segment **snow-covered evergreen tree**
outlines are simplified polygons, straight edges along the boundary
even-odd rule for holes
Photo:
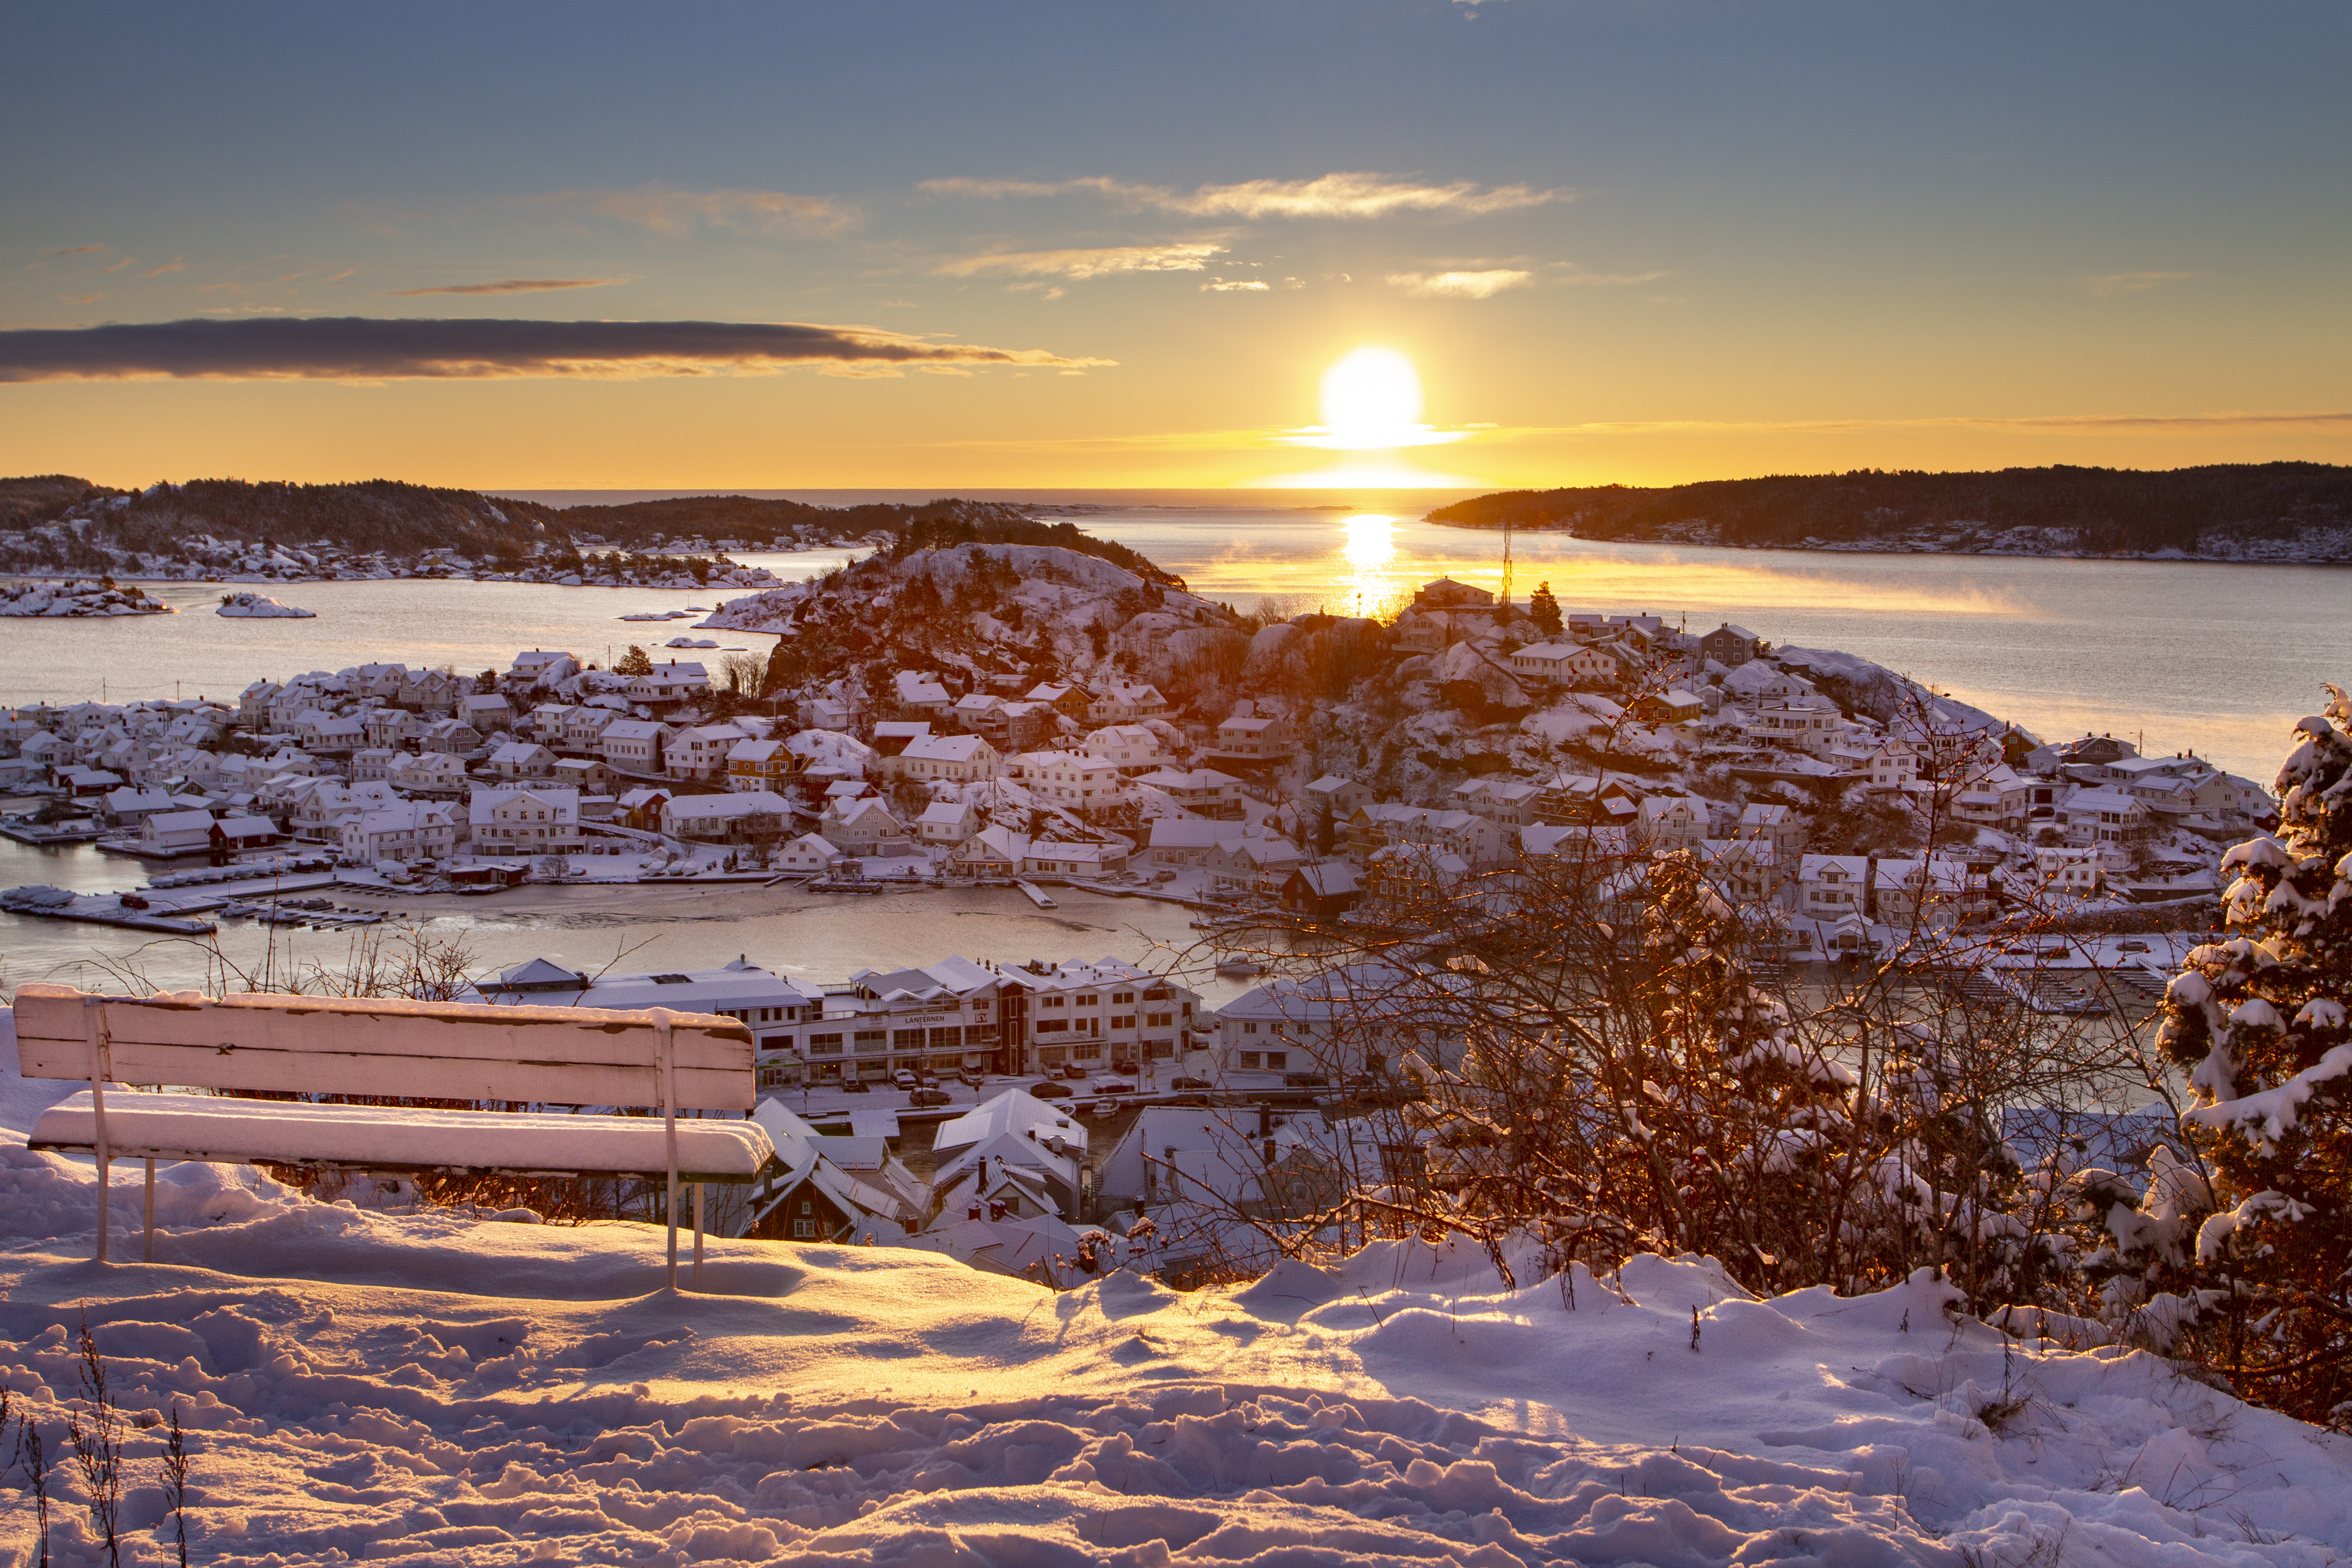
[[[1557,637],[1563,630],[1563,618],[1555,596],[1546,581],[1539,584],[1529,600],[1529,616],[1547,637]]]
[[[2195,948],[2168,988],[2163,1047],[2198,1098],[2183,1119],[2185,1131],[2210,1171],[2210,1195],[2165,1168],[2172,1235],[2142,1238],[2160,1275],[2164,1252],[2202,1305],[2184,1345],[2254,1400],[2336,1426],[2352,1425],[2352,699],[2331,685],[2326,713],[2300,721],[2297,746],[2279,775],[2280,832],[2231,848],[2223,867],[2236,875],[2224,896],[2232,939]],[[2201,1217],[2191,1244],[2185,1221]]]

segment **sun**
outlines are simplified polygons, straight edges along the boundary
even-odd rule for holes
[[[1391,349],[1367,345],[1346,354],[1329,368],[1321,383],[1322,422],[1330,437],[1329,445],[1343,449],[1382,449],[1414,444],[1420,431],[1423,399],[1418,374],[1410,360]]]
[[[1395,350],[1368,344],[1349,352],[1329,367],[1321,382],[1322,423],[1274,437],[1285,444],[1349,451],[1384,451],[1460,441],[1469,434],[1465,430],[1437,430],[1422,421],[1423,397],[1419,375],[1411,360]]]

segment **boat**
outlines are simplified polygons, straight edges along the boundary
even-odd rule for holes
[[[1257,975],[1265,972],[1263,965],[1255,961],[1238,957],[1231,957],[1218,962],[1214,967],[1217,974],[1236,977],[1246,977]]]

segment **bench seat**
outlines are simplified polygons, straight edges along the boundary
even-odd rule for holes
[[[494,1172],[531,1176],[665,1177],[668,1170],[664,1122],[659,1116],[472,1111],[309,1103],[120,1090],[108,1095],[105,1116],[111,1156],[215,1163],[345,1167],[392,1173]],[[742,1184],[755,1180],[773,1151],[770,1138],[756,1121],[687,1120],[676,1122],[679,1181]],[[27,1142],[33,1150],[87,1152],[96,1148],[92,1095],[84,1089],[42,1112]]]

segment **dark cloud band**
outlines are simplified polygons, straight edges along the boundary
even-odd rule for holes
[[[0,331],[0,382],[147,377],[373,379],[583,375],[634,376],[776,370],[799,364],[867,369],[1019,365],[1073,367],[1109,363],[1035,351],[936,343],[857,328],[794,323],[572,321],[511,320],[319,318],[177,321]]]

